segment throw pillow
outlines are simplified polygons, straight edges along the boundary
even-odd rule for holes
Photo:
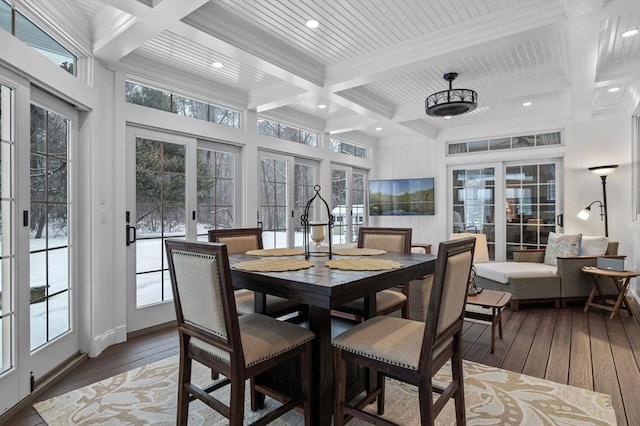
[[[573,256],[577,255],[582,235],[583,234],[559,234],[552,232],[549,233],[547,245],[545,251],[544,263],[553,266],[557,266],[557,256]]]
[[[605,255],[607,250],[608,246],[609,239],[604,236],[583,236],[581,240],[580,247],[578,255],[583,256],[601,256]]]

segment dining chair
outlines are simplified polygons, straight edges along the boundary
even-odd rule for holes
[[[209,242],[215,242],[227,244],[227,250],[229,254],[241,254],[251,250],[263,249],[262,228],[235,228],[233,229],[216,229],[208,231],[208,238]],[[305,314],[305,307],[288,299],[272,295],[261,295],[266,298],[264,302],[265,310],[264,314],[274,317],[279,317],[294,313]],[[249,290],[235,290],[236,302],[238,313],[243,314],[254,313],[254,292]]]
[[[360,227],[357,246],[359,248],[367,248],[384,250],[388,252],[399,253],[411,253],[411,248],[412,228],[407,228]],[[408,310],[407,297],[404,292],[406,283],[398,283],[396,287],[401,290],[387,289],[376,293],[376,315],[386,315],[400,310],[403,318],[408,318]],[[364,310],[364,298],[360,298],[335,308],[333,312],[335,316],[345,316],[359,322],[363,321],[365,317]]]
[[[426,322],[388,316],[377,316],[355,326],[336,337],[332,343],[334,350],[335,388],[334,426],[341,426],[352,417],[387,425],[397,424],[383,418],[385,398],[385,376],[416,386],[418,390],[421,425],[433,425],[436,417],[451,398],[455,401],[456,425],[465,425],[465,412],[461,344],[461,338],[468,283],[476,240],[471,238],[440,242],[427,313]],[[364,397],[347,404],[345,388],[347,362],[372,369],[376,379],[369,392]],[[433,383],[433,377],[449,359],[451,363],[451,380],[444,388]],[[377,413],[365,412],[364,408],[377,399]],[[440,396],[434,401],[433,396],[434,392]]]
[[[245,382],[249,378],[252,401],[255,393],[270,394],[268,389],[255,383],[254,377],[289,360],[299,359],[301,384],[302,389],[297,396],[288,399],[279,394],[280,405],[251,424],[265,425],[302,404],[306,425],[312,420],[310,397],[311,342],[316,335],[305,328],[264,315],[253,313],[238,316],[236,306],[227,250],[224,244],[178,240],[166,240],[165,245],[174,299],[180,346],[177,416],[177,425],[187,425],[190,400],[198,399],[228,419],[230,425],[242,425],[244,420],[245,392]],[[204,387],[199,386],[192,382],[192,364],[194,360],[220,373],[224,378]],[[211,393],[229,386],[229,401],[228,405]]]

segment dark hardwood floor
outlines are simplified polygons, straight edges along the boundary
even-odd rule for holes
[[[640,313],[638,306],[631,303],[636,317],[631,317],[624,311],[610,321],[607,313],[594,309],[586,314],[582,312],[583,304],[572,305],[565,309],[556,309],[542,305],[524,305],[517,313],[506,309],[503,314],[504,338],[497,340],[495,354],[489,353],[491,330],[487,325],[475,322],[466,322],[463,340],[464,359],[473,361],[562,383],[597,391],[611,395],[618,425],[640,425],[640,393],[637,388],[640,383],[640,325],[636,319]],[[38,398],[42,400],[74,389],[177,353],[178,345],[176,330],[171,327],[132,337],[125,343],[110,347],[98,357],[87,360]],[[7,425],[40,425],[45,424],[32,408],[25,408],[8,420]]]

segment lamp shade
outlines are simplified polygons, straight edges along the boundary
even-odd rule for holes
[[[485,234],[465,233],[454,233],[450,235],[450,239],[458,239],[463,238],[472,237],[476,238],[476,244],[475,246],[473,263],[483,263],[489,261],[489,257],[487,241]]]
[[[606,166],[601,166],[589,167],[589,170],[594,174],[601,177],[604,176],[608,176],[614,172],[618,166],[619,165],[604,165]]]
[[[578,218],[585,221],[590,217],[590,208],[586,208],[582,210],[577,214],[577,216]]]

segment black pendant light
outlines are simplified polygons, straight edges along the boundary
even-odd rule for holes
[[[458,115],[475,110],[477,106],[477,94],[474,90],[466,89],[452,89],[452,82],[458,77],[458,73],[454,72],[444,74],[443,78],[449,82],[449,90],[447,90],[435,93],[426,98],[425,103],[425,110],[427,115],[438,117],[449,117]]]

